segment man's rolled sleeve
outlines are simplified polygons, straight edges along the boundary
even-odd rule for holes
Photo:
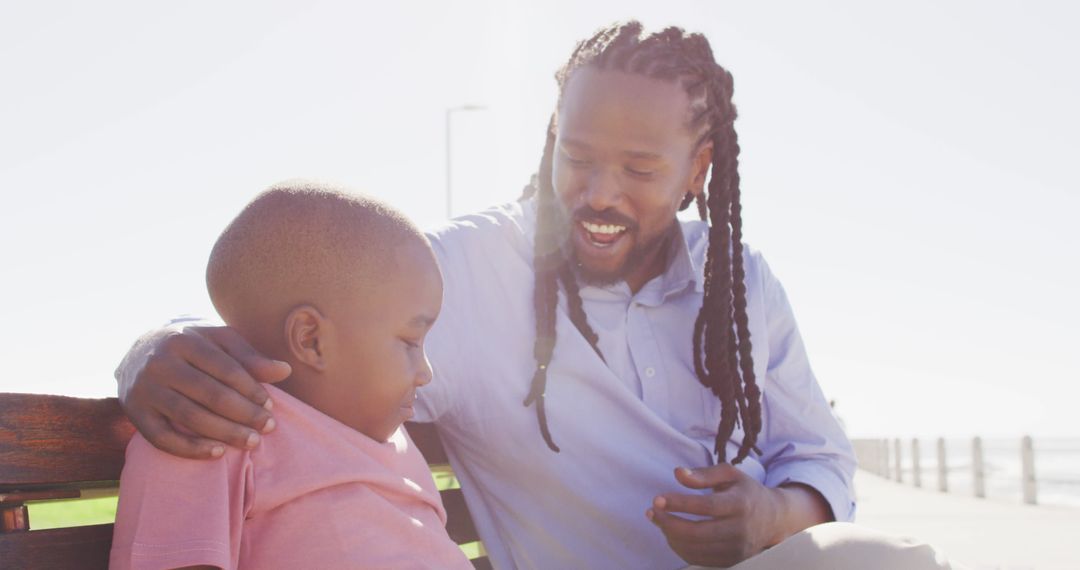
[[[811,487],[820,493],[829,505],[836,521],[841,522],[850,522],[854,520],[856,506],[851,494],[849,484],[843,475],[828,463],[820,463],[801,459],[797,461],[774,463],[768,467],[765,484],[769,487],[776,487],[789,483],[799,483]]]
[[[759,258],[768,322],[769,359],[764,389],[763,408],[764,423],[761,437],[762,462],[766,470],[765,485],[774,487],[787,483],[801,483],[816,489],[829,504],[836,521],[852,521],[856,512],[852,486],[855,464],[853,449],[842,428],[836,420],[813,373],[787,297],[780,283],[773,277],[764,261]]]

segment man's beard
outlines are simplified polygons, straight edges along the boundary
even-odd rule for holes
[[[568,239],[569,253],[568,257],[578,276],[587,285],[598,287],[607,287],[625,280],[627,276],[649,261],[658,250],[662,252],[664,267],[667,265],[667,251],[670,247],[671,239],[681,230],[677,219],[674,219],[668,229],[646,242],[637,242],[627,256],[622,265],[613,271],[607,272],[592,271],[578,259],[576,249]]]

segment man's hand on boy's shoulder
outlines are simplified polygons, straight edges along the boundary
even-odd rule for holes
[[[283,381],[290,373],[289,364],[267,358],[258,352],[233,329],[228,327],[193,326],[189,323],[170,326],[150,332],[139,339],[125,357],[116,371],[120,403],[136,428],[154,446],[173,455],[196,459],[220,457],[224,452],[223,443],[238,448],[254,448],[260,441],[259,433],[273,430],[274,424],[270,414],[268,394],[258,383]]]

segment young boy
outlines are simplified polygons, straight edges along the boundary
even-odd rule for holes
[[[229,448],[215,461],[181,459],[157,450],[138,434],[130,443],[122,478],[110,568],[472,568],[445,530],[446,515],[426,463],[400,425],[411,416],[417,389],[430,381],[432,373],[423,350],[424,337],[441,308],[442,281],[430,246],[421,232],[402,215],[378,201],[307,183],[275,186],[254,199],[226,229],[213,248],[206,273],[210,297],[221,317],[261,351],[291,365],[292,376],[275,386],[268,386],[277,425],[253,451]]]

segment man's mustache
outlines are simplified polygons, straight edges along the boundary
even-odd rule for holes
[[[632,220],[610,208],[602,211],[596,211],[586,206],[579,208],[573,212],[572,219],[576,222],[582,222],[601,223],[625,226],[629,232],[638,230],[638,224]]]

